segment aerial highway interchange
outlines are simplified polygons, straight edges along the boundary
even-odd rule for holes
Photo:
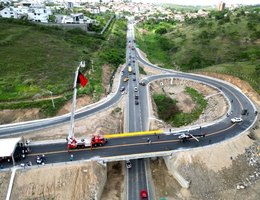
[[[143,158],[158,156],[158,152],[175,152],[173,150],[186,149],[205,146],[220,142],[238,135],[244,132],[252,127],[256,120],[256,109],[253,103],[237,88],[226,82],[204,76],[179,72],[160,68],[150,63],[143,58],[135,45],[134,32],[134,24],[130,21],[128,25],[126,59],[126,66],[122,69],[123,73],[116,92],[100,103],[92,107],[83,108],[77,111],[75,116],[75,120],[86,118],[98,112],[104,111],[110,107],[117,104],[124,94],[128,96],[126,103],[125,101],[126,113],[126,127],[124,127],[124,132],[136,132],[149,130],[149,101],[149,83],[158,80],[169,79],[180,79],[191,80],[203,83],[215,88],[222,94],[223,94],[229,103],[229,112],[232,110],[231,116],[224,116],[220,119],[212,123],[190,127],[183,128],[183,132],[187,131],[194,135],[204,133],[205,137],[200,139],[198,142],[192,138],[190,142],[184,143],[180,142],[178,138],[179,134],[173,131],[166,130],[159,138],[154,134],[149,136],[152,142],[150,145],[147,141],[147,136],[142,135],[131,137],[115,138],[109,139],[108,145],[94,149],[80,149],[72,150],[75,160],[102,160],[107,162],[115,160],[127,160],[132,159],[132,168],[127,171],[127,179],[128,183],[127,196],[128,200],[139,198],[139,192],[142,188],[148,190],[148,195],[149,199],[154,199],[153,194],[149,189],[146,173],[147,162]],[[48,128],[70,122],[70,113],[66,115],[43,120],[39,120],[15,124],[0,125],[0,137],[12,136],[25,133]],[[33,151],[27,156],[23,162],[31,161],[35,163],[35,157],[40,154],[46,154],[49,163],[65,162],[69,160],[69,156],[65,138],[63,143],[37,145],[32,147]],[[139,80],[139,75],[138,62],[143,63],[146,67],[154,68],[161,71],[162,73]],[[243,122],[239,123],[231,123],[230,119],[233,117],[240,117],[243,109],[248,110],[248,114],[242,116]],[[128,74],[127,67],[130,65],[133,69],[134,74]],[[123,79],[127,74],[130,79],[124,83]],[[120,89],[122,86],[126,88],[122,95]],[[144,85],[138,84],[144,81]],[[134,98],[138,95],[138,99]],[[137,86],[137,91],[134,90]]]

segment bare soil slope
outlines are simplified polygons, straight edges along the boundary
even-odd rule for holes
[[[0,172],[0,200],[5,199],[6,197],[7,192],[10,178],[11,176],[11,171],[7,171],[9,172]]]
[[[80,164],[78,163],[73,164],[57,166],[36,168],[28,170],[21,170],[17,171],[12,192],[11,199],[14,200],[28,200],[32,199],[45,200],[43,199],[67,200],[71,199],[76,200],[91,200],[100,198],[100,192],[104,186],[106,181],[106,167],[96,162],[88,162]]]
[[[119,200],[123,199],[124,183],[124,177],[123,170],[124,164],[123,166],[122,162],[113,162],[107,164],[107,168],[108,172],[107,176],[107,182],[101,197],[101,200]]]

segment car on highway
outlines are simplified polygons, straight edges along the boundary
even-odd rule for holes
[[[248,113],[247,109],[243,109],[241,112],[241,115],[246,115]]]
[[[135,99],[138,100],[138,95],[135,95]]]
[[[147,199],[148,195],[147,196],[147,191],[143,189],[143,190],[140,191],[141,200],[142,199]]]
[[[37,155],[36,160],[36,164],[40,165],[44,165],[46,162],[46,158],[44,154],[42,155]]]
[[[143,81],[139,83],[140,85],[145,86],[147,84]]]
[[[126,76],[123,81],[126,82],[130,79]]]
[[[123,85],[120,89],[120,92],[122,92],[126,89],[125,88]]]
[[[126,165],[127,169],[128,169],[132,168],[132,164],[129,159],[127,162],[126,160]]]
[[[138,88],[136,87],[134,87],[134,91],[137,92],[138,90]]]
[[[234,117],[236,118],[232,118],[231,121],[233,123],[238,123],[243,121],[243,119],[242,118]]]
[[[133,78],[133,81],[136,81],[136,78]]]
[[[136,105],[140,104],[139,103],[136,99],[135,104]]]

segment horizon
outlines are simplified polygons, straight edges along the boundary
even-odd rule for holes
[[[199,6],[216,5],[220,3],[221,1],[227,4],[228,5],[233,4],[252,5],[258,5],[260,4],[259,0],[209,0],[205,1],[199,0],[131,0],[129,1],[136,2],[148,3],[159,4],[164,4],[162,3],[173,4],[182,5]],[[99,2],[99,0],[88,0],[88,2]],[[103,2],[110,2],[110,0],[103,0]],[[114,0],[116,2],[121,1],[123,0]]]
[[[209,0],[205,1],[199,0],[132,0],[132,2],[136,2],[151,3],[161,4],[162,3],[167,3],[181,5],[193,5],[191,6],[202,5],[204,6],[209,5],[216,5],[220,3],[221,1],[221,0]],[[259,0],[222,0],[222,3],[223,2],[229,5],[232,4],[252,5],[255,5],[260,4]]]

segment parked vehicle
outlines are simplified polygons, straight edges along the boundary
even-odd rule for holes
[[[84,148],[91,147],[91,148],[93,147],[102,146],[106,144],[107,143],[107,139],[106,139],[101,135],[95,135],[95,136],[88,138],[81,139],[79,140],[75,139],[75,138],[70,140],[68,143],[68,147],[69,149]]]

